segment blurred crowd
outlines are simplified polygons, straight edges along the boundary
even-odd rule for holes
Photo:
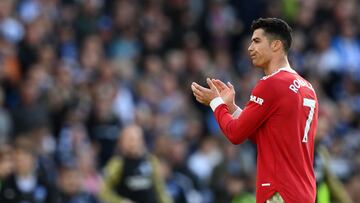
[[[251,22],[258,17],[281,17],[293,27],[293,44],[289,54],[292,67],[300,74],[309,80],[316,89],[320,104],[316,146],[323,146],[330,152],[325,161],[315,156],[316,176],[321,182],[323,163],[341,183],[354,202],[360,202],[360,14],[360,2],[355,0],[254,0],[250,1],[226,0],[0,0],[0,202],[17,202],[16,198],[23,198],[31,202],[61,202],[65,203],[100,202],[141,202],[168,202],[211,203],[231,202],[236,203],[254,203],[254,187],[256,164],[256,148],[250,141],[238,146],[233,146],[224,138],[215,121],[211,109],[197,103],[191,94],[190,83],[194,81],[205,85],[206,77],[229,81],[235,86],[237,105],[244,106],[249,98],[250,92],[263,73],[252,67],[247,52],[251,34],[250,29]]]

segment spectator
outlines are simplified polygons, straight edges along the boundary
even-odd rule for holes
[[[163,174],[165,181],[166,189],[167,191],[174,201],[174,203],[188,203],[186,191],[191,190],[191,188],[185,186],[192,186],[183,184],[187,181],[184,176],[178,176],[175,174],[173,174],[169,164],[165,161],[167,160],[162,159],[161,161],[160,159],[160,168],[161,174]]]
[[[124,202],[163,203],[173,202],[168,196],[164,185],[163,178],[160,173],[159,163],[156,157],[150,154],[147,154],[144,143],[142,129],[136,125],[130,125],[123,128],[119,136],[119,140],[117,148],[120,152],[120,156],[118,155],[112,158],[109,163],[107,163],[105,170],[105,178],[103,187],[100,195],[104,201],[111,203],[122,201]]]
[[[12,112],[13,121],[14,125],[14,132],[16,135],[22,133],[30,133],[38,128],[45,127],[49,125],[49,115],[47,110],[47,106],[45,105],[44,101],[40,101],[40,92],[38,88],[35,83],[36,81],[28,79],[21,84],[20,101],[18,105]]]
[[[202,142],[200,147],[199,150],[192,154],[189,158],[188,163],[187,163],[189,168],[200,180],[202,184],[207,185],[207,184],[210,180],[211,175],[215,166],[219,164],[221,162],[222,158],[222,154],[221,154],[216,141],[212,138],[205,138]]]
[[[81,150],[80,150],[77,155],[77,160],[79,167],[79,174],[81,174],[81,182],[83,190],[97,197],[100,191],[100,188],[103,182],[102,177],[100,173],[97,169],[96,161],[97,160],[93,158],[96,157],[96,153],[94,149],[92,148],[85,148]]]
[[[252,173],[255,168],[249,170],[246,163],[250,161],[246,159],[246,153],[249,153],[250,149],[245,152],[244,150],[239,151],[238,146],[231,145],[228,143],[223,143],[223,148],[222,148],[224,156],[222,160],[214,169],[211,176],[210,185],[215,197],[215,202],[229,202],[233,199],[238,199],[237,202],[246,197],[242,197],[243,193],[253,201],[255,200],[253,194],[249,193],[249,191],[252,191],[249,185]],[[245,145],[240,148],[245,147],[247,146]]]
[[[0,193],[0,202],[16,203],[20,202],[41,203],[52,202],[56,202],[58,197],[56,188],[52,185],[48,183],[46,179],[39,175],[36,169],[36,165],[37,157],[34,146],[31,140],[23,137],[19,137],[15,142],[14,151],[14,159],[15,163],[14,170],[13,174],[6,179],[3,183]]]
[[[85,202],[90,203],[99,203],[95,196],[88,192],[84,191],[82,187],[81,180],[82,177],[79,170],[78,170],[76,166],[65,166],[60,169],[59,179],[58,182],[60,190],[60,192],[59,203],[81,203]]]

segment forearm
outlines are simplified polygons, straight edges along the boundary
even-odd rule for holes
[[[228,113],[227,107],[228,106],[224,105],[217,108],[215,115],[216,119],[222,131],[231,143],[236,145],[241,143],[245,141],[248,137],[244,127],[242,127],[238,120],[233,118],[231,114]]]
[[[216,98],[210,102],[210,105],[213,111],[214,111],[215,117],[220,127],[224,134],[229,140],[231,142],[234,144],[239,144],[245,140],[248,137],[246,133],[242,130],[247,128],[243,128],[240,124],[238,118],[239,116],[242,111],[238,106],[230,115],[230,111],[228,106],[223,102],[221,98]]]

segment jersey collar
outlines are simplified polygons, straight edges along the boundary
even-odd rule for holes
[[[264,80],[268,78],[273,76],[281,71],[285,71],[296,74],[297,72],[290,67],[284,67],[280,68],[276,71],[269,75],[263,77],[262,80]]]

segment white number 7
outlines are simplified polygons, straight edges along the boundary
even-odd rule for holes
[[[314,110],[316,105],[316,101],[312,99],[304,98],[303,103],[303,105],[310,108],[309,114],[307,119],[304,131],[304,135],[302,141],[302,142],[306,143],[308,140],[308,134],[312,120],[313,120]]]

